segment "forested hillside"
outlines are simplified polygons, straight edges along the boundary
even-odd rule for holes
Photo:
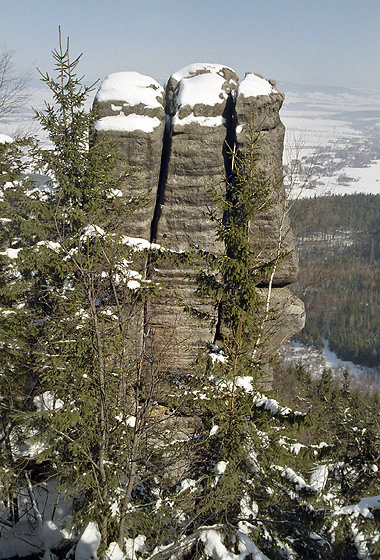
[[[379,367],[380,354],[380,195],[355,194],[343,196],[333,196],[316,199],[297,200],[292,207],[292,218],[298,241],[301,266],[301,273],[296,287],[305,303],[307,314],[307,320],[305,328],[298,338],[306,344],[321,347],[323,337],[328,339],[331,347],[341,359],[373,367]]]

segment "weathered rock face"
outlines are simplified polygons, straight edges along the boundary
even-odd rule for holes
[[[281,286],[289,284],[296,280],[298,273],[298,257],[295,248],[294,241],[283,197],[282,181],[283,175],[282,162],[285,128],[280,119],[279,112],[285,96],[276,90],[273,83],[269,82],[254,74],[248,73],[239,86],[238,95],[236,100],[237,140],[237,149],[244,152],[248,147],[251,125],[257,131],[259,151],[257,163],[258,171],[273,184],[272,204],[269,210],[259,216],[255,222],[250,224],[250,234],[252,241],[261,249],[263,262],[268,262],[279,256],[286,255],[286,258],[281,258],[274,277],[274,286]]]
[[[175,250],[185,250],[192,243],[216,252],[223,249],[221,242],[216,239],[214,223],[210,220],[210,212],[220,213],[212,192],[207,188],[220,182],[224,174],[226,141],[230,132],[234,98],[237,90],[238,77],[231,69],[218,65],[189,65],[175,74],[169,80],[167,90],[168,105],[171,128],[171,142],[166,181],[163,194],[163,207],[157,230],[157,242]]]
[[[133,180],[137,195],[151,194],[151,202],[126,221],[125,228],[128,235],[140,236],[176,252],[184,250],[194,244],[207,251],[217,254],[223,251],[222,242],[217,239],[211,215],[221,215],[210,186],[223,187],[223,178],[231,172],[230,146],[242,152],[247,148],[247,133],[252,122],[256,132],[260,133],[258,170],[279,187],[273,189],[273,203],[270,209],[250,224],[250,234],[264,261],[281,257],[271,280],[262,288],[264,295],[271,291],[271,307],[282,320],[277,320],[274,334],[274,320],[268,320],[266,329],[267,339],[264,354],[268,362],[282,343],[302,328],[304,320],[303,304],[284,287],[297,279],[298,264],[282,191],[282,159],[284,131],[279,115],[284,96],[275,89],[275,84],[249,73],[238,86],[238,78],[231,68],[215,64],[193,64],[170,76],[165,94],[155,80],[135,73],[123,73],[109,76],[102,84],[96,98],[99,114],[97,129],[98,138],[107,131],[131,166],[140,167]],[[154,268],[153,279],[161,281],[167,288],[164,295],[146,308],[145,323],[149,322],[154,346],[159,350],[168,346],[172,348],[170,362],[172,370],[183,371],[191,368],[201,349],[215,341],[218,317],[211,304],[201,303],[196,293],[195,272],[184,265],[182,269],[167,263]],[[209,314],[209,321],[198,322],[185,312],[183,304],[191,305]],[[125,194],[130,195],[129,186],[125,185]]]
[[[101,140],[102,135],[106,133],[112,137],[121,153],[129,164],[135,171],[124,187],[124,194],[138,198],[146,198],[148,203],[134,213],[133,220],[129,220],[125,225],[127,235],[150,239],[152,219],[154,212],[161,165],[162,144],[165,125],[164,90],[154,79],[134,72],[123,72],[109,75],[103,82],[95,98],[99,119],[96,124],[97,141]]]
[[[167,149],[170,154],[167,163],[165,184],[160,186],[160,215],[157,223],[155,241],[174,251],[187,250],[191,243],[214,253],[223,251],[223,244],[216,238],[215,226],[210,217],[211,212],[220,215],[221,211],[216,204],[214,195],[208,187],[220,183],[224,175],[225,161],[225,147],[231,128],[231,119],[233,111],[233,100],[236,94],[238,77],[231,69],[220,65],[198,64],[189,66],[172,75],[168,83],[166,108],[170,125],[167,131]],[[213,306],[200,301],[196,291],[195,272],[185,265],[181,271],[168,264],[156,271],[163,283],[171,288],[166,297],[152,303],[152,316],[157,318],[157,322],[153,325],[156,332],[160,331],[165,323],[166,333],[170,333],[170,325],[175,321],[176,327],[173,333],[173,348],[177,348],[176,364],[182,369],[187,369],[206,342],[213,342],[218,316]],[[209,320],[200,322],[185,312],[181,302],[188,303],[209,315]]]

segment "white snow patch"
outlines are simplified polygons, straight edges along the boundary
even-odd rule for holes
[[[290,451],[296,455],[298,455],[300,451],[302,448],[306,448],[307,446],[304,445],[299,443],[294,443],[296,444],[290,444],[289,449],[290,447]]]
[[[136,417],[134,416],[128,416],[126,419],[126,425],[130,427],[134,428],[136,424]]]
[[[4,255],[13,260],[13,259],[17,259],[19,251],[22,249],[20,248],[15,248],[17,249],[9,248],[2,252],[0,252],[0,255]]]
[[[136,554],[137,552],[141,554],[145,552],[146,545],[145,543],[147,538],[143,535],[139,535],[134,539],[131,538],[125,539],[126,557],[131,560],[136,560]]]
[[[208,72],[203,74],[184,76],[180,82],[179,90],[175,99],[178,110],[182,107],[187,106],[193,108],[196,104],[200,104],[212,106],[223,102],[227,97],[227,93],[222,88],[225,82],[225,78],[215,73]]]
[[[380,506],[380,496],[376,496],[374,497],[362,498],[359,503],[348,506],[338,509],[334,513],[334,515],[349,515],[353,514],[355,518],[360,515],[366,518],[373,518],[372,509],[378,509]]]
[[[255,97],[261,95],[268,95],[276,91],[270,83],[266,80],[252,73],[248,73],[242,82],[240,83],[238,91],[238,95],[242,95],[247,98],[250,97]]]
[[[109,193],[108,199],[109,198],[116,198],[121,197],[123,196],[123,192],[119,189],[111,189]]]
[[[48,241],[44,240],[37,243],[37,246],[45,246],[50,249],[57,253],[59,252],[61,248],[61,244],[58,242]]]
[[[89,238],[93,238],[104,237],[106,234],[105,230],[96,225],[87,225],[83,233],[80,238],[81,241],[85,241]]]
[[[0,134],[0,143],[4,144],[7,143],[13,143],[14,141],[14,139],[10,136],[4,134]]]
[[[273,414],[277,414],[281,408],[279,404],[275,399],[271,399],[265,396],[261,396],[256,400],[255,404],[258,408],[263,406],[265,410],[269,411]]]
[[[196,487],[196,481],[188,478],[181,481],[181,483],[178,487],[177,485],[177,492],[180,493],[188,489],[188,488],[192,489],[189,491],[193,491]]]
[[[39,413],[41,411],[55,410],[61,408],[65,403],[60,399],[55,397],[55,395],[49,391],[45,391],[44,393],[33,398],[33,403]]]
[[[16,311],[12,310],[1,310],[1,314],[4,316],[7,316],[16,314]]]
[[[228,461],[220,461],[215,465],[214,470],[216,474],[215,479],[210,486],[215,487],[218,483],[223,474],[224,474],[228,464]]]
[[[85,529],[77,545],[75,555],[75,560],[98,560],[96,553],[100,544],[101,536],[96,523],[90,522]]]
[[[160,245],[155,243],[151,243],[147,240],[143,238],[136,238],[127,236],[123,236],[120,238],[120,242],[132,247],[134,251],[140,251],[148,249],[156,250],[161,249]]]
[[[256,407],[264,407],[264,409],[269,411],[273,414],[279,414],[283,416],[287,416],[290,414],[294,413],[295,416],[304,416],[307,414],[297,411],[293,411],[288,407],[284,407],[279,404],[277,400],[268,398],[264,395],[257,393],[255,399],[255,403]]]
[[[49,520],[37,523],[35,531],[30,531],[30,525],[31,519],[29,518],[18,523],[11,529],[7,532],[5,529],[0,537],[0,560],[6,560],[12,557],[22,557],[27,556],[37,551],[44,552],[43,560],[53,558],[51,554],[51,549],[56,547],[65,539],[70,537],[69,533],[58,527],[53,521]],[[35,523],[34,517],[33,522]]]
[[[219,426],[218,425],[214,425],[211,429],[209,435],[209,437],[211,437],[216,434],[219,429]]]
[[[179,118],[178,114],[173,117],[172,122],[173,126],[182,126],[189,125],[194,123],[201,126],[214,127],[221,126],[221,125],[225,126],[227,120],[221,116],[214,117],[196,116],[192,113],[185,118]]]
[[[139,281],[135,280],[128,280],[126,285],[127,285],[128,288],[133,291],[138,289],[141,287],[141,283]]]
[[[219,475],[223,474],[227,468],[228,462],[224,461],[219,461],[215,466],[215,472]]]
[[[164,95],[164,90],[157,81],[150,77],[133,71],[121,72],[111,74],[105,78],[98,91],[95,98],[97,102],[110,101],[122,101],[129,106],[133,106],[142,103],[145,107],[155,109],[153,108],[162,107],[162,103],[159,99]]]
[[[247,495],[244,495],[240,502],[240,509],[241,517],[246,519],[246,521],[240,521],[238,525],[239,529],[245,534],[249,535],[251,525],[252,525],[251,521],[248,521],[248,519],[253,521],[257,517],[259,510],[258,504],[254,501]]]
[[[249,393],[254,391],[254,389],[252,385],[252,377],[250,376],[241,376],[236,378],[235,386],[238,387],[242,388],[244,391],[249,392]]]
[[[272,468],[276,470],[280,471],[281,475],[295,485],[296,492],[297,491],[304,489],[309,489],[310,491],[310,487],[301,476],[297,475],[294,470],[289,467],[284,468],[284,467],[274,465]]]
[[[309,486],[302,477],[296,474],[294,470],[289,467],[288,467],[284,469],[283,474],[289,481],[295,484],[296,491],[297,490],[299,490],[309,488]]]
[[[243,531],[237,531],[239,554],[235,554],[226,548],[219,533],[216,529],[210,528],[200,532],[200,539],[204,545],[204,554],[214,560],[244,560],[248,555],[253,560],[268,560],[268,557],[262,553],[248,536]]]
[[[207,73],[222,73],[223,69],[225,68],[234,72],[231,68],[224,65],[213,63],[193,63],[188,65],[177,71],[172,75],[172,78],[179,82],[180,81],[185,78],[189,78],[198,72],[203,71]]]
[[[63,527],[71,519],[72,505],[72,500],[62,498],[57,488],[55,479],[50,479],[47,483],[31,484],[30,490],[33,494],[34,505],[32,505],[29,490],[25,487],[19,486],[19,495],[20,521],[11,527],[2,524],[0,538],[0,560],[6,560],[13,557],[21,558],[36,553],[45,553],[44,559],[52,559],[51,549],[58,547],[64,539],[72,537]],[[0,499],[0,515],[3,520],[8,518],[8,510]],[[55,521],[51,520],[55,515]]]
[[[213,363],[217,362],[224,363],[228,360],[228,358],[224,352],[223,350],[219,350],[219,348],[215,346],[212,347],[212,352],[210,352],[210,356],[212,360]]]
[[[111,542],[105,554],[105,556],[106,560],[125,560],[126,557],[116,542]]]
[[[155,128],[161,124],[160,118],[155,117],[151,117],[144,115],[133,114],[125,115],[122,111],[119,115],[107,116],[100,119],[95,123],[95,129],[99,131],[108,131],[131,132],[138,130],[140,130],[146,133],[151,133]]]
[[[319,493],[323,491],[326,485],[328,477],[329,471],[328,465],[320,465],[311,473],[310,480],[310,486],[312,490]]]

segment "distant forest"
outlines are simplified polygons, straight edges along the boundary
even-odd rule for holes
[[[305,303],[307,314],[306,327],[296,338],[305,344],[321,347],[323,338],[328,338],[331,349],[342,359],[373,367],[380,367],[380,195],[355,194],[357,195],[333,196],[295,201],[291,210],[293,227],[296,235],[300,259],[300,278],[294,288]]]

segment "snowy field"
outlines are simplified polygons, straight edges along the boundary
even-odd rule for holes
[[[280,115],[286,129],[284,159],[285,165],[296,159],[305,161],[304,172],[315,164],[314,177],[316,184],[313,188],[310,184],[301,190],[302,178],[297,182],[294,196],[306,197],[335,194],[341,195],[362,192],[374,194],[380,193],[380,91],[370,91],[357,89],[304,86],[285,84],[278,84],[279,89],[285,92],[286,99]],[[310,162],[314,154],[314,163]]]
[[[328,341],[324,339],[324,345],[322,351],[304,345],[298,342],[289,341],[281,348],[280,352],[283,357],[286,364],[293,364],[302,363],[311,372],[314,378],[321,376],[323,369],[327,368],[331,369],[335,378],[342,379],[343,372],[347,369],[350,373],[350,378],[353,385],[362,387],[366,385],[375,386],[380,390],[380,369],[357,365],[349,361],[344,361],[338,358],[336,354],[329,348]]]

